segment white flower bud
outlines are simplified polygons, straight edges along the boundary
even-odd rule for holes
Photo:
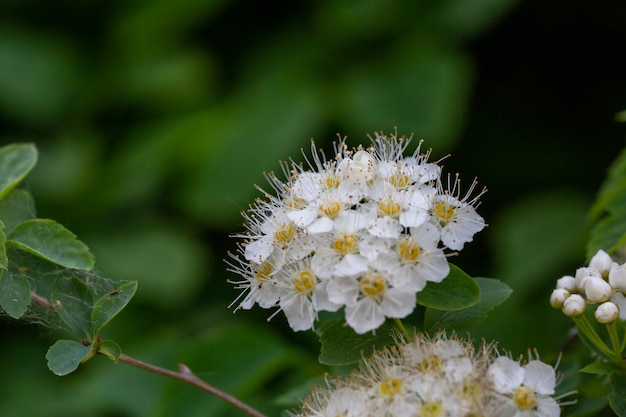
[[[626,296],[624,296],[624,294],[620,292],[616,292],[611,296],[610,301],[617,305],[619,310],[619,318],[622,320],[626,320]]]
[[[576,282],[574,277],[567,275],[569,276],[564,276],[557,280],[556,287],[558,289],[564,289],[571,293],[575,292],[576,290]]]
[[[592,268],[586,267],[581,267],[576,270],[575,277],[576,288],[581,292],[584,292],[587,280],[592,276],[601,277],[600,273],[596,270]]]
[[[591,259],[589,265],[590,268],[593,268],[600,272],[602,275],[606,275],[611,267],[613,262],[612,258],[603,250],[599,250]]]
[[[550,297],[550,303],[553,308],[562,308],[564,301],[570,296],[570,292],[567,290],[563,288],[557,288],[555,289],[554,289]]]
[[[612,292],[611,284],[610,286],[603,278],[592,276],[586,280],[585,287],[585,293],[587,300],[591,303],[599,303],[608,300]]]
[[[583,313],[586,307],[586,303],[583,297],[578,294],[573,294],[564,301],[562,309],[563,313],[569,317],[577,316]]]
[[[613,263],[610,269],[609,274],[609,282],[611,286],[615,289],[622,291],[626,291],[626,264],[618,265],[617,263]]]
[[[604,324],[613,322],[619,315],[619,310],[617,305],[611,302],[606,302],[599,305],[596,310],[594,314],[597,321]]]

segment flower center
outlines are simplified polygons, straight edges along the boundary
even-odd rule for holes
[[[391,397],[397,394],[401,390],[403,385],[402,381],[396,378],[391,378],[381,382],[380,387],[380,392],[385,396]]]
[[[324,203],[320,204],[319,208],[320,210],[324,215],[332,218],[337,216],[341,210],[342,207],[340,203],[336,201],[331,201]]]
[[[443,411],[443,405],[439,403],[435,402],[425,402],[421,407],[421,413],[420,415],[424,417],[438,417],[442,415]]]
[[[416,260],[420,255],[421,251],[419,245],[414,241],[410,239],[406,239],[397,244],[396,250],[400,258],[405,261],[412,262]]]
[[[427,373],[431,373],[438,372],[441,366],[441,362],[440,358],[436,355],[433,355],[426,357],[419,362],[417,368],[422,372]]]
[[[379,295],[385,291],[387,286],[385,281],[383,277],[379,274],[375,273],[371,273],[363,277],[360,283],[360,288],[362,293],[367,296],[371,297],[375,297]]]
[[[344,255],[357,252],[358,246],[358,241],[356,236],[352,234],[342,234],[335,240],[334,244],[334,248],[340,253]]]
[[[334,174],[329,174],[325,176],[324,182],[325,186],[330,189],[331,188],[336,188],[339,186],[340,182],[340,177]]]
[[[256,269],[255,277],[260,285],[264,284],[268,279],[269,275],[273,272],[273,266],[269,261],[265,261],[260,265],[259,266],[257,270]]]
[[[400,212],[402,207],[400,203],[390,198],[386,198],[388,199],[381,201],[378,205],[379,210],[386,215],[393,217],[397,216]]]
[[[389,181],[395,188],[400,189],[406,188],[410,183],[410,179],[407,175],[398,173],[399,174],[393,174],[389,179]]]
[[[451,205],[445,202],[439,202],[435,204],[434,209],[435,214],[440,220],[444,222],[448,222],[452,219],[455,214],[455,208]]]
[[[535,408],[537,403],[535,392],[530,388],[526,386],[522,386],[517,388],[514,394],[514,399],[515,403],[519,406],[519,408],[523,410],[527,410]]]
[[[296,228],[295,224],[291,223],[285,223],[281,225],[275,232],[274,237],[277,242],[285,244],[291,241],[294,237],[296,233]]]
[[[316,284],[316,277],[311,271],[307,270],[302,270],[304,271],[300,271],[295,279],[294,284],[296,291],[300,293],[310,293],[314,288]]]

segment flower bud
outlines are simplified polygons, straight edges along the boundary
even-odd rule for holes
[[[624,294],[620,292],[617,292],[611,295],[610,301],[618,306],[619,314],[619,318],[622,320],[626,320],[626,296],[624,296]]]
[[[572,294],[564,301],[562,309],[563,313],[569,317],[577,316],[583,313],[586,307],[586,303],[584,299],[581,295],[577,294]]]
[[[597,270],[587,267],[581,267],[576,270],[575,277],[575,282],[576,286],[580,292],[584,292],[587,280],[592,276],[602,277]]]
[[[600,250],[590,259],[589,267],[593,268],[600,272],[602,275],[606,276],[608,273],[613,263],[612,259],[604,250]]]
[[[613,263],[610,269],[609,274],[609,282],[611,286],[615,289],[622,291],[626,291],[626,264],[618,265],[617,263]]]
[[[564,301],[570,296],[570,292],[567,290],[563,288],[557,288],[555,289],[554,289],[550,297],[550,305],[554,308],[562,308]]]
[[[603,279],[599,277],[595,276],[590,276],[585,282],[585,293],[587,300],[591,303],[599,303],[608,300],[612,292],[611,286]]]
[[[596,310],[594,314],[597,321],[604,324],[613,322],[619,315],[619,310],[616,304],[610,302],[606,302],[599,305]]]
[[[575,292],[576,290],[576,282],[574,277],[567,275],[569,276],[564,276],[557,280],[556,287],[558,289],[564,289],[571,293]]]

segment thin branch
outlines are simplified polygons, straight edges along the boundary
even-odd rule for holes
[[[198,388],[226,402],[243,411],[252,417],[266,417],[264,414],[244,403],[238,399],[230,395],[207,383],[198,377],[184,364],[179,364],[179,372],[172,371],[138,360],[121,353],[118,360],[141,369],[189,384]]]
[[[153,365],[131,357],[122,353],[119,357],[118,360],[146,371],[150,372],[176,380],[183,382],[196,387],[228,403],[241,410],[252,417],[267,417],[262,413],[236,398],[207,383],[195,375],[185,364],[179,364],[179,372],[173,371]],[[33,302],[50,311],[55,312],[53,305],[44,297],[36,293],[35,291],[31,291],[30,295]]]

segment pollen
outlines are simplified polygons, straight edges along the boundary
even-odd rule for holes
[[[441,359],[436,355],[432,355],[427,357],[426,357],[419,362],[417,367],[420,372],[429,373],[434,373],[438,372],[441,368]]]
[[[396,250],[399,256],[403,261],[413,262],[419,258],[421,252],[420,247],[416,242],[410,239],[407,239],[402,241],[397,245]]]
[[[261,285],[267,281],[269,276],[270,276],[274,269],[272,264],[270,262],[266,261],[259,265],[259,266],[257,270],[256,269],[255,277],[260,285]]]
[[[521,410],[528,410],[533,409],[537,406],[537,401],[535,392],[530,388],[526,386],[521,386],[516,389],[514,395],[514,400]]]
[[[276,241],[283,244],[289,243],[295,236],[297,228],[292,222],[282,224],[275,232],[274,235]]]
[[[396,217],[400,212],[402,207],[400,203],[390,198],[381,201],[378,205],[379,210],[386,215],[393,217]]]
[[[341,181],[339,175],[330,174],[325,177],[324,182],[325,186],[330,189],[338,187]]]
[[[294,284],[296,291],[300,293],[309,293],[315,288],[316,282],[316,278],[314,274],[309,270],[303,270],[298,273],[295,279]]]
[[[397,189],[403,189],[410,185],[410,179],[407,175],[403,174],[395,174],[389,177],[389,182]]]
[[[331,218],[336,217],[340,212],[342,208],[342,205],[337,201],[331,201],[327,203],[320,204],[319,208],[322,213],[326,216],[330,217]]]
[[[358,250],[358,240],[356,236],[352,234],[342,234],[336,239],[334,243],[334,247],[340,254],[344,255],[354,253]]]
[[[365,295],[371,297],[375,297],[383,293],[386,289],[386,283],[383,277],[379,274],[375,273],[371,273],[362,278],[360,284],[361,292]]]
[[[442,415],[444,410],[443,405],[439,403],[435,402],[425,402],[421,407],[421,416],[426,417],[438,417]]]
[[[399,393],[403,386],[402,380],[395,378],[391,378],[381,382],[380,387],[380,391],[384,396],[391,397]]]
[[[441,201],[436,203],[434,207],[434,214],[443,222],[448,222],[452,220],[455,215],[455,208],[451,205],[445,202]]]

